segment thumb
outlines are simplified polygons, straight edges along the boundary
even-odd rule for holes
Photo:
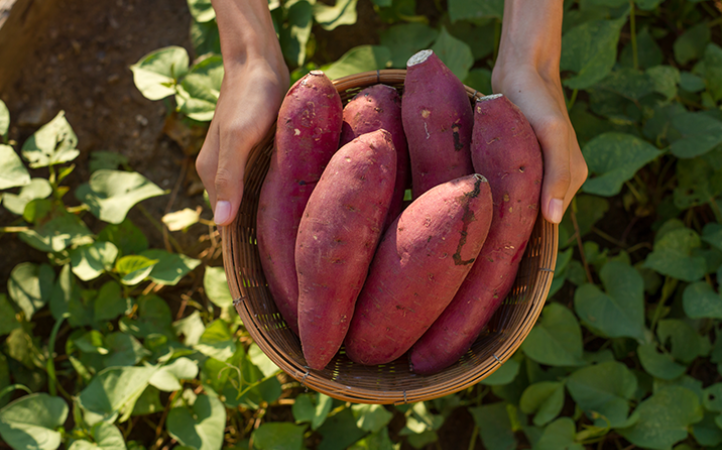
[[[569,131],[569,125],[564,118],[559,117],[548,120],[535,132],[540,143],[544,158],[544,175],[541,198],[542,213],[546,220],[552,223],[560,223],[568,203],[565,201],[570,188],[571,180],[570,158],[571,150],[571,137]]]

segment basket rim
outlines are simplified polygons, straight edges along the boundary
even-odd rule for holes
[[[460,391],[484,379],[494,372],[516,352],[536,322],[544,306],[552,282],[558,249],[558,225],[547,222],[540,214],[535,227],[542,227],[542,236],[551,238],[551,242],[545,242],[546,250],[544,256],[546,268],[540,268],[536,283],[527,295],[532,296],[531,305],[512,331],[506,336],[498,350],[479,364],[448,381],[433,383],[426,387],[417,389],[380,391],[361,387],[352,387],[338,382],[283,355],[263,331],[261,323],[243,300],[248,297],[248,289],[244,284],[239,262],[236,256],[242,208],[238,212],[231,225],[221,227],[223,262],[234,305],[246,329],[260,349],[281,369],[301,384],[337,399],[356,403],[401,404],[429,400]],[[331,81],[340,93],[355,88],[363,88],[377,83],[402,84],[406,74],[405,69],[381,69],[347,76]],[[275,135],[275,123],[261,142],[254,146],[247,159],[246,168],[250,167],[262,149],[270,146]],[[484,94],[465,85],[470,101],[479,99]],[[428,379],[444,373],[446,369],[438,374],[423,377]],[[409,376],[418,377],[424,376],[410,373]],[[245,170],[246,177],[250,171]]]

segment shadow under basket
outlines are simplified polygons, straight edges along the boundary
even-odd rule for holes
[[[289,329],[278,311],[268,289],[261,266],[256,238],[256,219],[259,194],[270,163],[275,125],[263,140],[250,154],[245,174],[243,202],[233,224],[222,228],[223,260],[230,290],[237,310],[245,327],[262,351],[280,368],[307,387],[335,398],[358,403],[399,404],[429,400],[459,391],[478,382],[491,374],[514,353],[533,327],[543,307],[551,285],[557,256],[558,228],[540,216],[536,223],[520,266],[513,289],[470,349],[459,361],[437,374],[426,376],[411,373],[406,355],[392,363],[375,366],[365,366],[353,362],[346,357],[343,347],[324,370],[307,369],[298,337]],[[406,70],[380,70],[346,77],[333,81],[344,103],[362,89],[377,83],[384,83],[402,91]],[[482,95],[467,86],[467,92],[472,103]]]

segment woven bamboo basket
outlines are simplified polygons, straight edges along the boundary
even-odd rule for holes
[[[423,376],[411,373],[406,356],[392,363],[375,366],[363,366],[350,361],[342,348],[324,370],[319,371],[307,368],[298,337],[288,328],[274,304],[262,272],[256,241],[256,214],[261,186],[269,166],[273,148],[274,126],[263,141],[251,151],[245,172],[243,201],[233,224],[222,228],[222,242],[224,265],[236,309],[249,333],[265,354],[280,368],[307,387],[341,400],[361,403],[398,404],[429,400],[459,391],[478,382],[491,374],[513,354],[531,330],[543,307],[551,285],[557,254],[558,228],[539,216],[520,266],[513,289],[472,347],[457,363],[435,375]],[[339,78],[334,83],[344,102],[364,88],[377,83],[387,84],[402,91],[406,70],[381,70]],[[470,101],[474,102],[481,94],[467,86]]]

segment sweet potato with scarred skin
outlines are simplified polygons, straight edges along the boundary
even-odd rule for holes
[[[346,353],[352,361],[363,364],[381,364],[390,362],[403,355],[437,318],[452,299],[477,257],[490,226],[492,201],[489,185],[483,176],[475,174],[447,182],[432,188],[408,206],[385,233],[372,262],[368,277],[356,304],[356,309],[345,341]]]
[[[475,106],[475,122],[472,147],[472,158],[475,169],[489,180],[494,204],[492,224],[483,247],[469,274],[451,303],[439,318],[409,352],[412,371],[421,374],[430,374],[442,370],[457,361],[471,346],[513,286],[519,265],[538,215],[543,171],[542,155],[538,141],[531,126],[518,108],[503,95],[492,95],[480,99]]]
[[[293,85],[285,96],[279,111],[274,149],[268,173],[261,188],[257,219],[257,235],[260,258],[266,280],[273,298],[288,327],[298,335],[297,311],[298,291],[294,253],[296,236],[299,223],[307,202],[326,165],[338,148],[342,121],[342,103],[339,95],[330,80],[320,71],[312,71]]]
[[[391,135],[397,158],[396,181],[389,211],[384,224],[385,229],[394,221],[401,211],[406,187],[409,183],[410,171],[407,145],[401,118],[401,99],[395,88],[382,84],[377,84],[364,89],[357,94],[344,108],[341,141],[341,146],[364,134],[381,129],[387,130]]]
[[[356,300],[367,276],[370,264],[380,238],[393,193],[397,158],[390,133],[385,130],[379,130],[361,136],[345,145],[332,157],[308,202],[299,226],[296,242],[295,257],[299,288],[298,319],[302,349],[308,366],[318,370],[323,369],[337,352],[343,342],[354,311]]]
[[[423,50],[410,58],[407,64],[407,71],[402,99],[403,128],[407,139],[411,166],[412,190],[413,198],[417,198],[429,189],[441,183],[474,173],[470,153],[470,148],[473,124],[473,110],[464,85],[443,63],[431,50]]]

